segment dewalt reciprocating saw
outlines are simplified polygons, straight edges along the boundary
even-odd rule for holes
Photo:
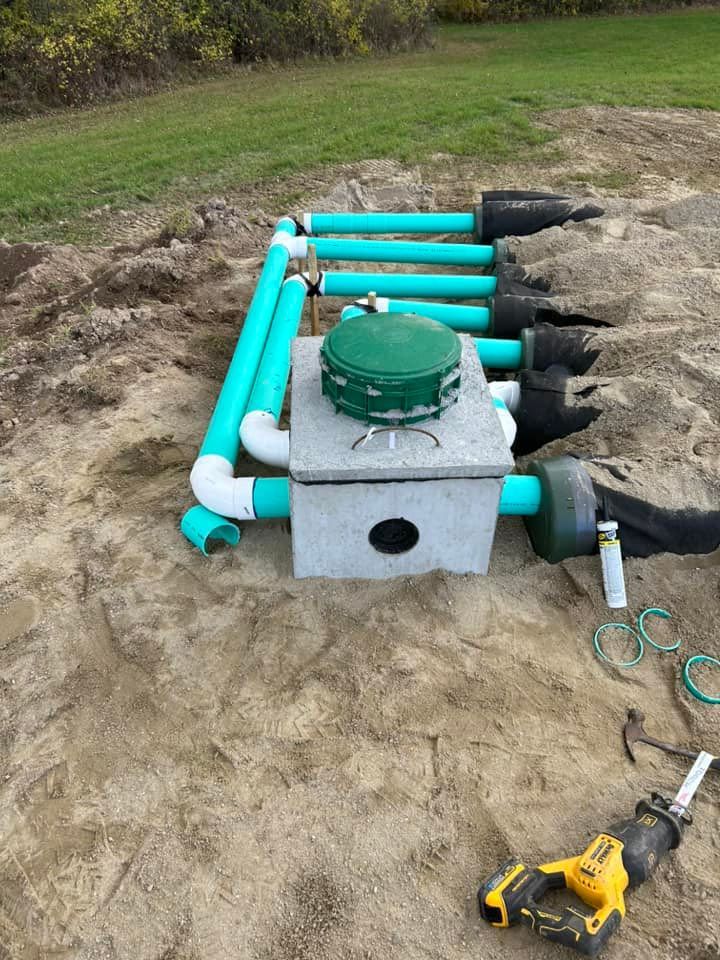
[[[643,800],[638,803],[634,817],[615,824],[596,837],[581,855],[548,863],[532,869],[515,860],[506,861],[481,887],[478,894],[480,913],[485,920],[497,927],[507,927],[519,922],[528,926],[538,935],[593,957],[605,946],[625,915],[624,893],[626,889],[637,887],[651,875],[667,852],[681,844],[685,824],[691,822],[687,808],[712,759],[710,754],[701,752],[676,797],[671,801],[653,793],[651,803]],[[549,891],[562,888],[570,890],[590,911],[572,905],[543,910],[538,901]]]

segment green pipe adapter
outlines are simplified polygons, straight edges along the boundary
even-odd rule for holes
[[[594,552],[596,539],[596,517],[597,503],[590,476],[579,461],[569,455],[546,459],[530,461],[527,470],[528,474],[539,477],[541,484],[541,496],[540,511],[535,515],[524,519],[535,552],[552,564],[574,556],[588,555]]]

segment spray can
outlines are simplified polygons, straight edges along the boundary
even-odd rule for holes
[[[627,607],[627,601],[623,568],[621,546],[618,534],[618,522],[606,519],[597,523],[597,533],[599,550],[601,559],[604,590],[608,607],[615,609]]]

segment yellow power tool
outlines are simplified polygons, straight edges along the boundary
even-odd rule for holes
[[[634,817],[615,824],[596,837],[581,855],[548,863],[532,869],[515,860],[509,860],[482,884],[478,893],[480,913],[485,920],[495,927],[507,927],[519,922],[529,926],[536,934],[592,957],[596,956],[617,929],[626,912],[624,894],[626,889],[637,887],[651,875],[667,852],[681,844],[685,824],[693,822],[686,810],[713,757],[709,753],[700,753],[674,801],[653,793],[651,802],[641,800],[637,805]],[[543,910],[538,902],[549,890],[567,888],[591,911],[569,906]]]

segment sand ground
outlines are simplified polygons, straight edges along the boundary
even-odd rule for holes
[[[204,207],[179,240],[139,239],[152,217],[122,227],[125,248],[0,247],[0,323],[5,361],[0,370],[0,960],[379,960],[548,958],[562,954],[523,930],[495,931],[477,919],[476,884],[510,855],[534,864],[575,852],[655,787],[673,791],[686,765],[645,747],[634,766],[623,753],[621,729],[629,705],[645,711],[649,732],[720,753],[719,708],[701,705],[684,692],[679,669],[689,653],[719,654],[720,554],[628,561],[630,615],[654,604],[674,614],[663,635],[683,640],[678,653],[649,653],[633,671],[606,667],[591,652],[592,631],[607,619],[596,557],[549,566],[532,554],[521,521],[501,521],[488,578],[433,574],[378,583],[293,580],[286,523],[247,524],[238,548],[203,557],[179,535],[178,519],[192,501],[186,481],[270,236],[273,198],[246,195]],[[299,204],[459,207],[490,187],[562,187],[605,201],[606,217],[515,242],[519,258],[567,299],[614,324],[597,334],[601,356],[585,378],[604,412],[585,432],[553,443],[543,454],[572,450],[602,456],[628,478],[626,488],[665,501],[710,507],[720,502],[720,194],[720,118],[702,112],[592,109],[550,115],[573,162],[550,159],[540,167],[437,161],[422,171],[376,161],[311,177]],[[606,955],[611,960],[709,960],[720,957],[720,784],[709,775],[684,844],[647,884],[629,896],[629,913]],[[622,191],[606,186],[619,173],[627,178]],[[338,305],[323,304],[326,326]]]

